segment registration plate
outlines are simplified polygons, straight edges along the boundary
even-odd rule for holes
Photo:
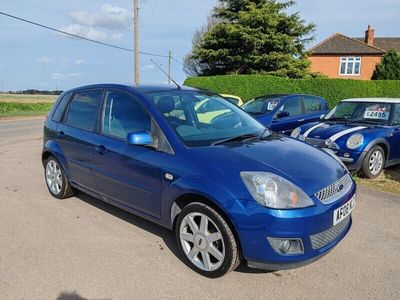
[[[342,221],[348,216],[350,215],[355,206],[355,194],[349,201],[340,207],[334,210],[333,217],[333,224],[334,226],[341,222]]]

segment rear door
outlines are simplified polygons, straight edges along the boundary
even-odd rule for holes
[[[96,129],[99,109],[102,93],[102,89],[94,89],[92,90],[84,90],[74,93],[69,103],[61,123],[57,128],[57,140],[66,159],[69,176],[70,181],[82,187],[94,192],[96,188],[93,171],[94,133]]]
[[[327,112],[324,109],[324,104],[322,99],[317,97],[309,96],[305,96],[303,97],[305,113],[302,118],[306,119],[304,123],[308,123],[321,120],[320,119],[322,115]]]
[[[161,183],[163,176],[162,166],[165,153],[148,146],[128,145],[126,139],[128,133],[140,131],[152,131],[152,120],[150,116],[138,100],[133,95],[120,91],[108,90],[105,95],[101,116],[100,127],[100,132],[96,137],[94,158],[95,164],[95,172],[98,190],[105,201],[110,200],[126,207],[137,210],[156,217],[160,216]]]
[[[301,96],[293,96],[286,100],[275,114],[272,123],[271,129],[275,131],[282,132],[289,135],[291,131],[297,127],[303,124],[305,120],[303,117],[303,105]],[[287,112],[288,116],[283,117],[279,119],[279,114],[283,112]]]

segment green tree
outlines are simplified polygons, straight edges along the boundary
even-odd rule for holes
[[[372,78],[374,80],[400,80],[400,52],[398,52],[394,50],[389,50],[383,57],[380,63],[380,64],[377,65]]]
[[[213,16],[218,21],[200,35],[199,43],[193,45],[192,53],[186,58],[196,65],[196,70],[199,75],[252,74],[261,73],[294,78],[303,78],[309,76],[309,62],[306,58],[305,47],[313,38],[312,34],[316,28],[314,24],[308,24],[300,18],[299,13],[289,14],[286,10],[294,5],[296,1],[256,0],[219,0],[220,5],[215,8]]]

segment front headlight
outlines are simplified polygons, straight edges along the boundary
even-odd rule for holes
[[[299,188],[287,180],[275,174],[264,172],[241,172],[241,177],[248,190],[256,201],[260,204],[266,207],[280,209],[290,209],[307,207],[314,205],[313,201]]]
[[[356,133],[358,134],[354,134],[349,137],[346,143],[347,148],[353,150],[357,148],[363,143],[364,139],[363,135]]]
[[[301,129],[298,127],[296,128],[295,128],[292,132],[290,136],[293,138],[298,138],[301,133]]]

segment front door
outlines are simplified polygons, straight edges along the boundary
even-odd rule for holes
[[[165,154],[147,146],[127,145],[126,140],[128,133],[145,130],[151,132],[151,118],[139,102],[132,96],[124,92],[114,91],[106,91],[101,117],[101,132],[96,137],[96,148],[94,154],[96,180],[99,193],[106,199],[111,200],[129,208],[137,210],[156,217],[160,217],[161,181],[163,177],[162,167]]]
[[[291,98],[284,102],[278,111],[275,115],[272,124],[271,129],[278,132],[282,132],[288,134],[295,128],[304,124],[305,119],[301,117],[303,117],[303,110],[302,97],[296,96]],[[288,113],[288,116],[283,117],[279,119],[279,114],[283,112]]]
[[[394,107],[393,127],[394,127],[390,137],[388,139],[390,146],[390,155],[389,160],[400,160],[400,104],[395,104]]]

